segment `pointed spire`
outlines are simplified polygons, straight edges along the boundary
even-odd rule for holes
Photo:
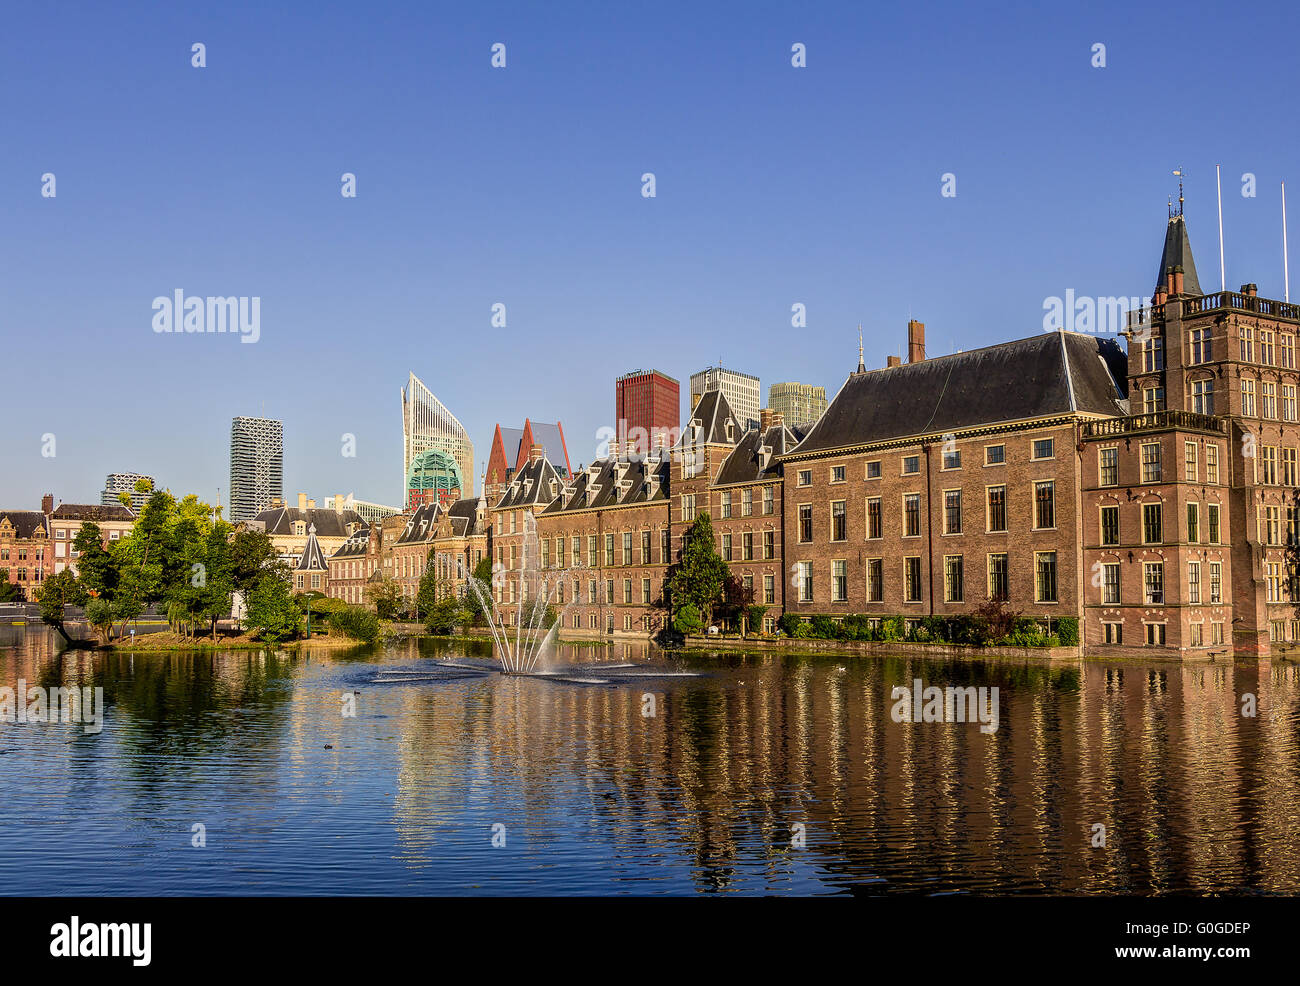
[[[862,327],[860,322],[858,326],[859,342],[859,362],[857,372],[865,372]]]
[[[1168,275],[1175,272],[1182,272],[1183,294],[1198,296],[1203,294],[1199,281],[1184,217],[1180,214],[1171,217],[1167,225],[1165,241],[1157,275],[1156,290],[1167,287]]]

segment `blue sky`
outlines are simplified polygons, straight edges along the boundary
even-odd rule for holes
[[[8,5],[0,16],[0,215],[0,299],[8,420],[0,435],[0,507],[34,508],[45,491],[64,501],[95,501],[108,471],[148,472],[176,491],[226,498],[230,417],[264,412],[285,422],[285,492],[398,501],[401,464],[400,387],[414,370],[470,429],[481,471],[495,423],[518,427],[525,417],[563,421],[574,465],[594,458],[597,428],[613,423],[614,377],[636,367],[657,367],[681,379],[718,360],[762,378],[823,384],[832,395],[856,364],[859,322],[870,367],[903,350],[908,316],[925,321],[932,356],[1041,332],[1044,298],[1065,295],[1150,295],[1176,166],[1189,171],[1186,213],[1204,289],[1218,288],[1214,168],[1222,164],[1228,287],[1255,280],[1265,296],[1282,297],[1279,179],[1299,180],[1294,105],[1293,6],[1091,4],[1087,10],[985,5],[484,3]],[[188,294],[260,296],[262,338],[253,346],[229,336],[154,334],[152,300],[181,288]],[[807,329],[790,328],[792,304],[807,305]],[[339,195],[343,172],[357,175],[357,198]],[[492,43],[506,44],[507,68],[490,67]],[[491,328],[491,306],[506,304],[507,328]],[[807,68],[791,67],[793,43],[807,45]],[[192,43],[206,44],[207,67],[191,67]],[[642,173],[656,174],[657,197],[641,197]],[[957,197],[940,196],[941,175],[956,175]],[[1257,176],[1257,198],[1241,196],[1244,172]],[[40,196],[44,173],[56,174],[57,197]],[[356,435],[356,458],[341,455],[343,433]],[[1093,44],[1106,44],[1106,67],[1091,66]],[[42,456],[43,435],[55,435],[56,456]]]

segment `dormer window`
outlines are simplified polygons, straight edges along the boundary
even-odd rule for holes
[[[306,525],[304,521],[295,521],[294,524],[295,535],[306,535]]]

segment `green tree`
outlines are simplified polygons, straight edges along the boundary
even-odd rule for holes
[[[668,580],[668,590],[675,613],[687,605],[694,606],[704,623],[711,622],[713,609],[721,600],[724,587],[730,575],[729,567],[717,552],[710,516],[701,512],[686,531],[680,561],[671,568]]]
[[[113,604],[107,599],[101,598],[89,598],[85,605],[85,613],[87,621],[100,635],[102,643],[106,644],[111,641],[112,629],[116,614]]]
[[[439,635],[448,635],[454,632],[457,627],[463,625],[467,618],[467,614],[459,599],[453,596],[449,596],[437,602],[429,612],[426,618],[426,625],[429,633]]]
[[[699,611],[693,604],[685,603],[678,608],[674,621],[674,627],[680,634],[694,634],[699,633],[703,625]]]
[[[439,601],[453,594],[454,586],[446,580],[439,578],[437,572],[433,557],[434,551],[430,548],[428,564],[419,581],[415,602],[417,614],[430,614]]]
[[[84,606],[88,598],[85,590],[71,570],[65,570],[45,580],[37,591],[37,600],[42,621],[56,629],[70,645],[75,643],[65,629],[65,606]]]
[[[403,600],[402,590],[396,579],[381,572],[379,578],[367,584],[364,591],[367,602],[374,607],[381,620],[390,620],[394,618],[401,607]]]
[[[103,531],[95,522],[84,522],[74,538],[71,546],[77,556],[77,575],[90,596],[107,600],[114,598],[118,580],[116,564],[113,556],[104,546]]]
[[[0,569],[0,603],[18,602],[22,600],[22,591],[20,587],[13,583],[9,582],[7,569]]]
[[[279,572],[267,571],[258,581],[249,595],[245,622],[261,639],[273,643],[296,637],[301,633],[302,615],[298,605],[292,594],[289,580]]]

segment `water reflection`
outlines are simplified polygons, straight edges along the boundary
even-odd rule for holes
[[[1048,665],[765,655],[667,656],[633,644],[559,649],[561,662],[645,662],[705,676],[642,679],[590,686],[492,674],[377,683],[376,668],[423,668],[440,659],[486,659],[487,646],[417,639],[349,652],[256,650],[180,654],[59,652],[43,629],[0,628],[0,683],[104,687],[105,730],[88,736],[74,726],[0,724],[0,866],[8,893],[610,893],[771,892],[1296,893],[1300,888],[1297,720],[1300,668],[1284,663]],[[929,684],[1000,688],[1000,728],[987,735],[976,724],[894,723],[890,690],[918,678]],[[1240,715],[1243,694],[1257,696],[1259,716]],[[191,846],[193,824],[205,825],[207,847]],[[806,827],[806,848],[791,846],[797,824]],[[1096,825],[1105,825],[1106,847],[1092,846]],[[347,695],[356,699],[356,717],[343,715]]]

